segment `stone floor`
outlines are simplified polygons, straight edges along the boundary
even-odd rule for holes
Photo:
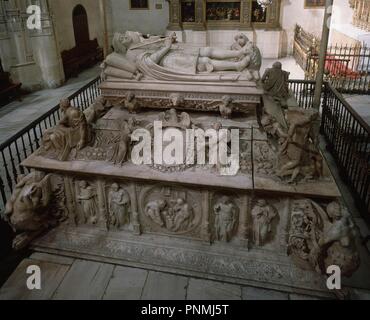
[[[101,70],[98,65],[81,73],[77,78],[73,78],[67,81],[66,84],[59,88],[53,89],[46,89],[31,93],[22,97],[22,101],[14,101],[7,105],[0,108],[0,144],[6,140],[33,121],[51,109],[58,104],[61,98],[70,96],[72,94],[77,91],[86,84],[98,76]]]
[[[295,59],[291,56],[287,57],[285,57],[278,60],[279,61],[282,63],[283,69],[289,72],[290,72],[290,79],[299,80],[303,80],[304,78],[304,72],[302,68],[296,63]],[[272,67],[272,64],[277,61],[277,59],[263,59],[262,64],[261,71],[261,75],[262,75],[265,69],[268,68]]]
[[[39,253],[35,253],[30,258],[23,260],[16,270],[0,290],[0,300],[119,300],[319,300],[319,297],[297,294],[290,294],[285,292],[240,286],[226,283],[175,275],[171,274],[84,260],[75,259],[54,255]],[[40,267],[41,273],[41,290],[29,290],[26,285],[27,275],[26,270],[29,265],[36,265]],[[352,298],[360,300],[370,300],[370,292],[357,289],[353,291]]]
[[[30,258],[23,260],[16,270],[0,290],[0,300],[19,299],[30,300],[45,299],[62,300],[66,299],[71,300],[191,300],[317,300],[317,297],[304,295],[290,294],[283,292],[247,287],[212,281],[193,278],[170,274],[89,261],[69,258],[41,253],[35,253]],[[26,286],[27,275],[26,270],[29,265],[38,265],[41,270],[41,290],[28,290]],[[360,291],[355,294],[364,299],[370,297],[370,293]]]

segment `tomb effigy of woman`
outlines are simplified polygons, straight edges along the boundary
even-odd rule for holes
[[[258,50],[244,35],[229,49],[187,47],[176,42],[174,37],[142,39],[139,33],[129,32],[114,36],[114,52],[104,61],[102,95],[84,113],[64,100],[61,105],[64,116],[58,125],[44,133],[42,147],[22,164],[34,170],[30,175],[21,177],[6,208],[6,218],[18,235],[13,245],[18,248],[30,243],[37,250],[87,258],[92,256],[117,263],[260,286],[327,295],[326,273],[328,266],[337,265],[344,276],[352,276],[360,266],[360,255],[357,249],[356,228],[325,162],[317,146],[316,123],[320,116],[317,111],[301,109],[292,96],[287,83],[289,75],[277,62],[260,77],[261,56]]]

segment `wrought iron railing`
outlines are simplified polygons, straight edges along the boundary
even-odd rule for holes
[[[55,126],[61,118],[60,108],[59,104],[35,120],[23,129],[6,141],[0,145],[0,213],[4,208],[5,204],[17,182],[17,179],[20,174],[24,174],[29,171],[20,165],[26,158],[38,149],[44,132],[48,129]],[[84,110],[100,95],[99,85],[101,82],[100,76],[87,84],[69,97],[72,105]]]
[[[345,100],[341,94],[330,84],[326,84],[326,89],[324,92],[322,116],[321,133],[326,139],[328,149],[333,156],[338,167],[342,179],[351,190],[359,209],[362,214],[370,220],[370,127]]]
[[[370,48],[359,44],[351,45],[332,45],[328,47],[326,54],[325,68],[326,74],[326,81],[330,82],[332,86],[342,93],[347,93],[370,94]],[[296,25],[294,41],[293,55],[296,61],[302,68],[305,72],[305,80],[315,80],[317,75],[319,62],[320,40],[312,34],[304,30],[298,25]]]
[[[336,45],[329,47],[326,55],[325,68],[327,82],[331,83],[332,86],[342,93],[347,93],[370,94],[370,48],[364,46],[356,45],[352,46]],[[311,80],[316,79],[316,75],[318,70],[319,58],[318,54],[312,53],[308,58],[305,71],[306,79]]]

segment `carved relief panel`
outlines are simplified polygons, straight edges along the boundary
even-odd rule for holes
[[[226,243],[231,243],[248,249],[249,239],[249,230],[248,232],[250,221],[249,217],[250,205],[250,197],[247,195],[238,194],[233,192],[215,192],[210,195],[209,220],[211,236],[211,242]]]
[[[140,218],[143,232],[152,232],[197,238],[201,239],[201,233],[203,217],[202,202],[202,193],[183,188],[179,188],[162,185],[151,186],[143,186],[139,192],[138,202]]]

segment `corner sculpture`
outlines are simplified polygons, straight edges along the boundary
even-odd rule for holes
[[[335,265],[341,269],[342,276],[351,276],[360,264],[360,257],[355,245],[356,229],[354,222],[347,211],[336,201],[328,204],[325,210],[314,201],[305,199],[295,201],[292,206],[291,221],[291,225],[289,234],[288,253],[302,268],[315,270],[320,273],[325,274],[328,266]]]
[[[275,175],[288,183],[296,183],[301,180],[306,181],[320,179],[323,175],[323,159],[315,144],[316,138],[314,130],[315,124],[320,116],[318,111],[313,109],[304,109],[296,106],[288,85],[289,73],[283,70],[280,61],[273,64],[273,68],[267,69],[262,78],[262,83],[265,91],[264,100],[264,110],[261,119],[261,124],[268,137],[270,145],[276,156]]]
[[[5,220],[8,221],[13,230],[17,234],[13,242],[13,247],[17,250],[21,249],[28,245],[32,240],[50,227],[56,226],[65,216],[62,202],[64,201],[63,190],[55,190],[61,186],[55,185],[53,187],[51,181],[52,175],[46,175],[40,172],[32,172],[27,175],[19,175],[17,183],[11,197],[6,204],[4,215]]]
[[[57,159],[63,161],[67,160],[72,149],[82,150],[92,140],[92,130],[86,119],[86,117],[82,111],[75,107],[71,106],[69,99],[62,99],[60,102],[60,106],[63,116],[59,123],[56,127],[50,129],[45,132],[43,138],[43,147],[39,152],[53,153]]]

